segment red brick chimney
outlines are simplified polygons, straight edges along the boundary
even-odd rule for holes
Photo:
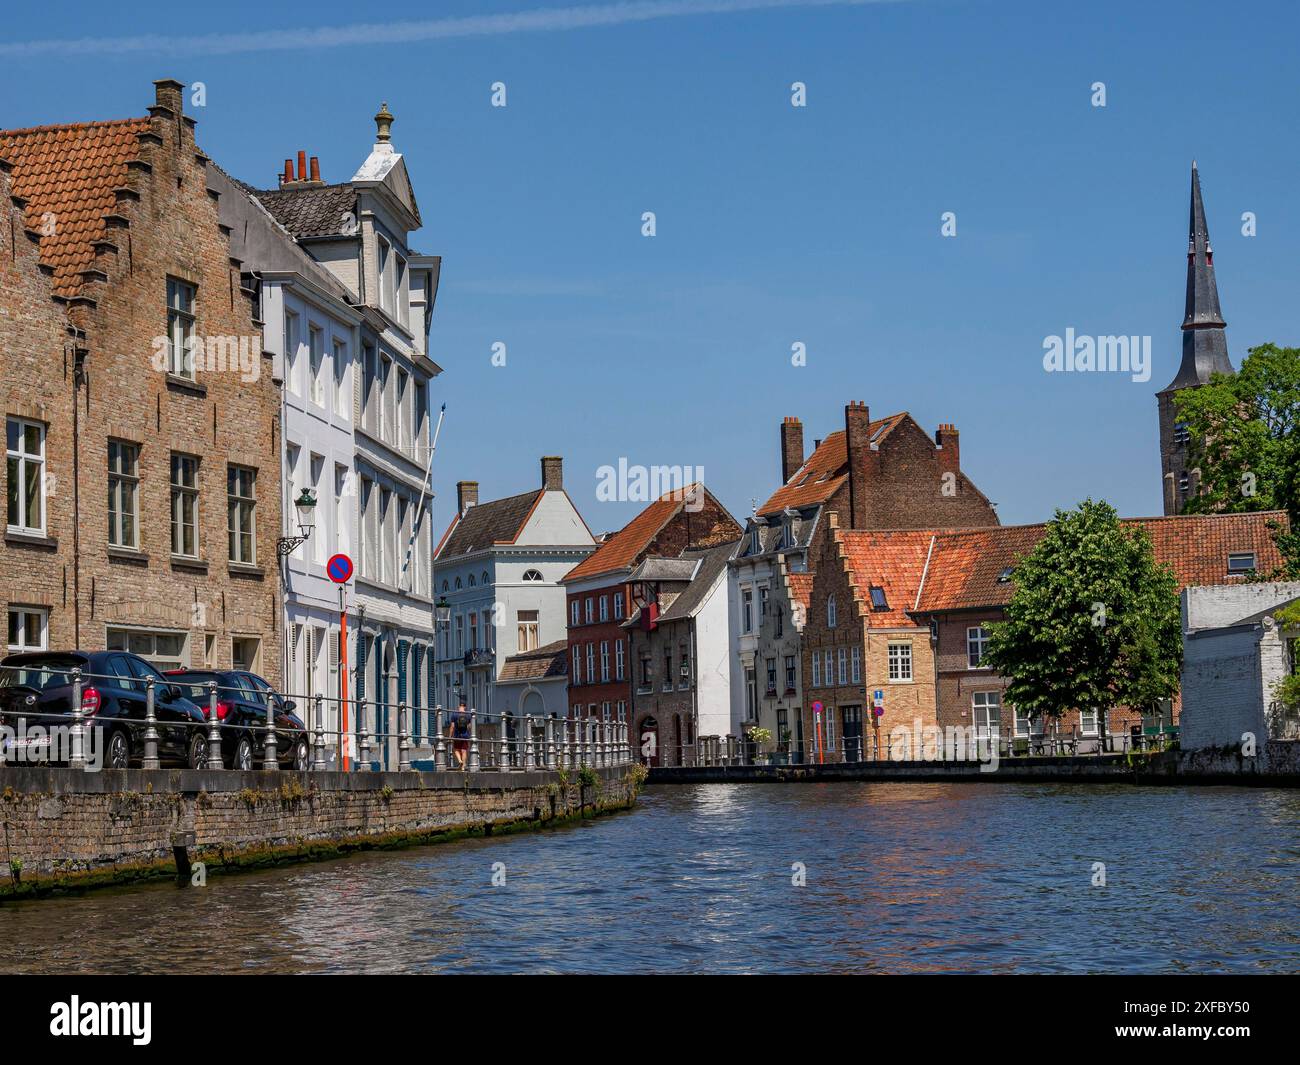
[[[563,459],[559,456],[543,456],[541,459],[542,489],[558,491],[563,489],[563,478],[562,471]]]
[[[457,487],[458,514],[463,517],[467,510],[477,504],[479,484],[475,481],[458,481]]]
[[[935,442],[938,453],[938,464],[941,473],[951,473],[956,474],[960,469],[960,458],[959,431],[951,424],[939,424],[935,437]]]
[[[791,477],[804,464],[803,435],[803,428],[799,418],[787,416],[783,420],[780,432],[781,444],[782,484],[788,483]]]
[[[868,406],[863,401],[850,401],[845,410],[845,439],[847,453],[850,503],[848,527],[854,529],[868,529],[868,488],[870,479],[876,468],[875,455],[869,442],[870,432],[870,415]]]
[[[311,155],[309,165],[306,151],[300,149],[297,153],[297,165],[295,170],[292,159],[285,159],[284,173],[280,178],[280,187],[294,189],[317,187],[325,185],[320,176],[319,158]]]

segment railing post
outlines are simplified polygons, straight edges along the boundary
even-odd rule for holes
[[[522,715],[523,738],[522,761],[521,768],[525,771],[531,771],[535,768],[534,749],[531,728],[531,715]]]
[[[313,770],[319,772],[327,770],[327,764],[325,755],[324,726],[323,696],[317,693],[314,697],[315,711],[315,751],[313,763]]]
[[[158,750],[159,735],[157,730],[155,678],[149,676],[146,680],[146,706],[144,742],[144,750],[142,762],[142,769],[160,769]]]
[[[208,707],[207,768],[217,770],[223,769],[224,765],[222,756],[220,727],[218,715],[217,681],[208,681],[207,685],[208,691]]]
[[[477,710],[470,710],[470,744],[467,765],[468,771],[477,772],[481,769],[477,726],[478,714]]]
[[[549,716],[545,721],[546,751],[546,769],[555,771],[558,767],[555,737],[555,720]]]
[[[79,667],[71,671],[73,686],[73,722],[70,739],[69,768],[85,769],[86,763],[85,757],[82,700],[82,684],[81,671]]]
[[[366,704],[364,700],[357,700],[357,707],[359,718],[358,745],[358,770],[363,764],[366,770],[370,769],[371,747],[370,734],[366,724]]]
[[[266,721],[267,727],[264,746],[263,771],[279,770],[278,757],[278,744],[275,726],[275,701],[280,696],[267,693],[262,696],[266,702]]]
[[[398,717],[399,739],[398,743],[399,757],[398,772],[405,772],[411,770],[410,755],[410,738],[407,717],[408,709],[405,702],[399,702],[398,709]]]
[[[435,711],[435,723],[436,737],[434,747],[434,771],[442,771],[446,769],[446,749],[444,735],[444,723],[442,706],[438,705]]]

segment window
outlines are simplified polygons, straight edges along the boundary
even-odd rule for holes
[[[256,470],[231,464],[228,468],[228,524],[230,561],[249,565],[256,564],[255,484],[256,480]]]
[[[672,670],[673,657],[671,651],[665,651],[664,660],[664,673],[662,682],[664,691],[671,690],[673,685]]]
[[[967,640],[968,668],[974,669],[979,667],[987,646],[989,638],[989,630],[982,626],[967,627]]]
[[[195,286],[170,276],[167,280],[168,348],[168,373],[193,380],[195,376],[193,353],[193,344],[195,320],[194,307],[196,292]]]
[[[1254,552],[1229,553],[1228,560],[1228,573],[1246,573],[1253,572],[1256,567],[1256,557]]]
[[[340,464],[336,464],[334,474],[334,552],[346,552],[350,545],[348,513],[348,467]]]
[[[1029,715],[1017,707],[1014,711],[1014,722],[1015,736],[1020,737],[1028,737],[1031,729],[1031,721]]]
[[[890,682],[906,682],[913,680],[912,663],[912,643],[889,643],[888,648],[888,678]]]
[[[108,440],[108,541],[111,546],[135,549],[139,547],[138,523],[139,507],[138,446],[120,441]]]
[[[106,650],[126,651],[144,658],[160,670],[182,668],[189,665],[188,644],[186,633],[113,628],[108,628]]]
[[[776,694],[777,674],[776,660],[770,658],[766,660],[766,667],[767,681],[766,690],[767,694],[772,695]]]
[[[594,599],[588,596],[585,601],[585,620],[587,624],[592,624],[594,620]]]
[[[852,683],[857,684],[861,684],[861,648],[857,646],[853,646],[851,653],[851,665]]]
[[[579,646],[575,645],[572,649],[572,663],[573,683],[576,685],[581,683],[580,652]]]
[[[319,327],[313,325],[309,327],[309,392],[311,401],[322,408],[325,404],[325,385],[323,371],[324,350],[323,345],[323,333]]]
[[[835,595],[830,595],[827,600],[827,627],[834,628],[837,626],[837,613]]]
[[[1189,426],[1184,422],[1178,422],[1174,424],[1173,433],[1173,441],[1176,445],[1183,446],[1187,445],[1190,441],[1190,433]]]
[[[652,671],[651,660],[648,655],[642,655],[641,662],[640,687],[644,690],[648,690],[652,684]]]
[[[44,533],[46,509],[45,500],[46,491],[44,467],[46,428],[43,424],[18,418],[9,418],[6,423],[7,467],[7,524],[10,529],[25,532]]]
[[[1084,709],[1080,711],[1080,731],[1083,736],[1096,736],[1098,732],[1098,716],[1095,709]]]
[[[753,620],[752,616],[753,602],[753,594],[752,589],[747,589],[742,590],[742,632],[747,634],[753,632]]]
[[[821,687],[821,668],[820,664],[821,660],[819,652],[814,651],[812,654],[812,676],[811,687]]]
[[[529,569],[524,573],[522,578],[524,582],[543,582],[543,575],[536,569]]]
[[[534,650],[538,647],[539,625],[537,610],[519,610],[517,613],[518,651],[523,652]]]
[[[393,260],[392,248],[390,242],[380,235],[377,239],[378,249],[378,266],[380,278],[380,290],[381,308],[389,313],[393,312],[396,300],[395,274]]]
[[[380,400],[378,389],[378,378],[377,355],[375,345],[367,343],[363,345],[361,412],[363,427],[372,434],[378,433]]]
[[[231,644],[231,663],[234,670],[257,672],[260,667],[260,640],[255,637],[232,637]]]
[[[380,359],[377,401],[379,424],[379,434],[382,440],[392,444],[395,425],[394,395],[391,383],[392,360],[386,355],[381,355]]]
[[[837,653],[837,674],[838,684],[842,686],[848,683],[847,662],[847,649],[841,646]]]
[[[986,740],[997,737],[1000,732],[1000,692],[974,692],[972,696],[972,716],[977,740]]]
[[[600,645],[601,677],[601,682],[609,682],[610,678],[610,669],[609,646],[608,641],[602,641]],[[604,603],[604,599],[602,599],[602,604]]]
[[[832,650],[826,649],[823,655],[823,680],[824,686],[831,687],[834,683],[833,677],[832,656]]]
[[[780,638],[783,636],[783,631],[784,613],[782,607],[777,606],[775,613],[775,637]]]
[[[609,617],[609,609],[608,596],[602,595],[599,600],[599,617],[601,622],[606,622]]]
[[[412,442],[411,419],[408,409],[410,398],[409,382],[411,377],[404,369],[398,368],[397,375],[396,416],[396,431],[395,438],[398,445],[404,451],[408,458],[411,457],[410,447]]]
[[[198,537],[199,506],[198,487],[198,472],[199,458],[172,452],[171,459],[171,551],[173,555],[197,559],[199,550]]]
[[[590,642],[586,646],[586,671],[589,682],[594,683],[596,678],[595,667],[595,644]]]
[[[1013,574],[1013,567],[1008,566],[1001,571],[997,579],[998,583],[1008,583],[1011,581]]]
[[[757,720],[757,697],[755,677],[755,670],[746,668],[745,673],[746,713],[747,720]]]
[[[761,586],[759,590],[759,618],[767,616],[768,608],[768,601],[769,589],[765,586]]]
[[[471,573],[468,578],[468,583],[469,587],[476,587],[476,577]]]
[[[332,341],[332,357],[335,395],[335,413],[342,418],[350,418],[351,406],[351,396],[347,386],[348,355],[345,342],[337,338]]]
[[[785,683],[787,692],[795,690],[796,684],[796,660],[794,655],[787,655],[784,660],[785,670]]]
[[[623,604],[624,600],[622,591],[614,594],[614,619],[621,619],[623,616]]]
[[[835,711],[834,707],[826,707],[824,727],[826,748],[829,751],[834,751],[836,743],[835,728]]]
[[[625,664],[624,641],[621,639],[615,642],[615,676],[616,680],[621,681],[625,679]]]
[[[572,625],[576,627],[579,623],[579,614],[580,608],[578,599],[573,599],[570,603],[571,626]]]
[[[48,643],[48,611],[40,608],[19,606],[8,608],[7,651],[12,652],[46,650]]]
[[[872,607],[873,611],[889,611],[889,606],[886,593],[882,586],[872,585],[869,590]]]

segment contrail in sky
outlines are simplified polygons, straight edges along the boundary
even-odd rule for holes
[[[153,34],[0,42],[0,57],[31,57],[58,55],[117,55],[151,53],[215,55],[370,45],[399,45],[413,42],[534,32],[548,32],[614,26],[695,15],[726,14],[782,9],[805,9],[902,2],[906,0],[626,0],[618,3],[548,8],[519,12],[410,21],[363,23],[330,27],[307,27],[234,33],[192,34]]]

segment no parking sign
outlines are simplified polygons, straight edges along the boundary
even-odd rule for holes
[[[348,555],[339,553],[332,556],[326,563],[327,574],[333,582],[343,584],[349,581],[352,577],[354,569],[352,561]]]

